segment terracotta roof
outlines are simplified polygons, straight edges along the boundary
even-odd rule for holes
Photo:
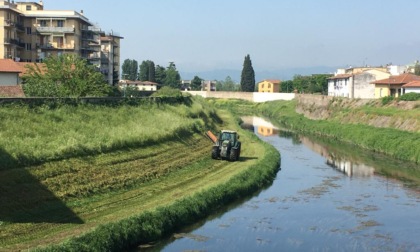
[[[147,81],[138,81],[124,80],[120,80],[119,85],[142,85],[146,84],[149,85],[158,85],[158,83]]]
[[[21,72],[21,68],[19,66],[14,60],[10,59],[0,59],[0,72],[5,72],[12,73],[10,72],[19,73]]]
[[[408,83],[414,81],[420,81],[420,76],[408,73],[406,73],[396,76],[391,76],[388,78],[371,82],[373,84],[380,84],[395,85],[399,85]]]
[[[273,79],[265,79],[267,80],[263,80],[269,82],[273,84],[280,84],[281,82],[281,80]]]
[[[142,82],[142,83],[150,85],[158,85],[158,83],[153,82],[149,81],[146,81]]]
[[[420,89],[420,81],[418,80],[416,81],[412,81],[402,86],[403,87],[419,87]]]
[[[17,85],[13,86],[0,86],[0,97],[25,97],[23,90],[21,85]]]
[[[352,74],[338,74],[334,76],[327,79],[345,79],[349,78],[353,76]]]
[[[45,63],[41,63],[27,62],[14,62],[20,67],[21,71],[19,74],[20,78],[28,72],[28,68],[25,66],[32,66],[36,68],[37,65],[40,68],[41,72],[41,74],[44,74],[46,71],[46,67]]]

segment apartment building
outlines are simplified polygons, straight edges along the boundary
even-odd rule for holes
[[[96,26],[81,12],[62,10],[54,11],[44,10],[44,6],[42,1],[36,2],[16,2],[8,0],[9,1],[0,1],[0,58],[7,59],[11,59],[22,62],[42,62],[46,57],[65,54],[75,54],[87,60],[98,68],[104,75],[110,85],[118,84],[120,64],[120,43],[121,37],[113,33],[106,33]]]

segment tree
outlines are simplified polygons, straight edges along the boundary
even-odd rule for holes
[[[217,81],[216,84],[216,90],[221,91],[239,91],[240,89],[239,85],[238,85],[234,82],[230,76],[227,76],[224,81]]]
[[[241,74],[241,80],[240,84],[241,86],[241,90],[244,92],[254,92],[255,88],[255,74],[250,57],[249,53],[247,56],[245,56],[242,73]]]
[[[237,85],[236,84],[231,78],[232,77],[228,76],[225,79],[223,89],[225,91],[237,91],[238,89]]]
[[[294,91],[293,82],[292,80],[288,80],[286,81],[282,81],[280,85],[281,91],[281,92],[286,93],[290,93]]]
[[[177,70],[174,62],[170,62],[169,65],[165,71],[165,77],[163,83],[164,86],[167,86],[178,89],[180,88],[181,80],[181,78],[179,73]]]
[[[122,68],[122,77],[123,79],[132,80],[132,81],[137,80],[138,68],[138,62],[135,60],[127,59],[123,61]]]
[[[159,84],[163,85],[164,81],[166,77],[166,69],[163,67],[159,65],[156,65],[155,70],[155,82]]]
[[[191,82],[191,90],[197,91],[201,90],[202,86],[202,83],[203,79],[199,78],[201,77],[195,76]]]
[[[414,74],[418,76],[420,76],[420,65],[418,61],[417,60],[414,66]]]
[[[66,54],[59,56],[54,56],[47,58],[44,62],[46,68],[42,68],[38,65],[27,65],[27,71],[22,78],[23,79],[25,94],[34,97],[76,97],[99,96],[103,96],[108,95],[111,90],[111,88],[106,82],[103,75],[92,65],[89,65],[86,60],[84,60],[75,55]]]
[[[153,61],[150,61],[149,64],[149,69],[148,73],[149,71],[148,81],[155,82],[156,82],[155,69],[155,65]]]

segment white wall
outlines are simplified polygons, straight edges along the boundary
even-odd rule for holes
[[[420,93],[420,87],[411,87],[409,88],[405,88],[405,93]]]
[[[291,100],[295,98],[295,94],[293,93],[266,93],[252,92],[254,93],[246,92],[221,92],[217,91],[213,92],[201,91],[183,91],[189,93],[192,95],[197,95],[201,96],[205,98],[210,98],[233,99],[240,99],[247,100],[255,102],[264,102],[278,100]]]
[[[352,83],[353,79],[351,76],[350,78],[332,79],[328,80],[328,96],[345,97],[349,97],[350,94],[349,93],[350,84]]]
[[[291,100],[295,98],[295,94],[293,93],[264,93],[254,92],[253,95],[253,101],[256,102],[264,102],[278,100]]]

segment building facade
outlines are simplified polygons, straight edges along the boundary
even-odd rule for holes
[[[70,11],[56,11],[44,10],[43,2],[16,2],[8,0],[9,1],[0,1],[0,58],[5,59],[11,59],[22,62],[41,62],[46,58],[50,56],[58,56],[64,54],[75,54],[88,61],[104,74],[109,84],[116,84],[118,80],[120,65],[119,52],[119,48],[121,37],[114,34],[107,34],[97,27],[96,28],[82,12]]]
[[[391,75],[386,68],[376,67],[368,68],[370,67],[363,67],[361,68],[338,69],[335,76],[328,78],[328,95],[331,96],[341,97],[354,98],[370,99],[375,98],[375,87],[371,83],[377,80],[387,78]]]
[[[409,90],[412,84],[410,84],[410,86],[406,85],[411,82],[413,82],[420,81],[420,76],[415,75],[410,73],[406,73],[396,76],[390,76],[389,78],[378,80],[370,83],[375,86],[375,98],[380,98],[388,96],[397,97],[399,97],[404,94],[404,89],[406,93],[407,91],[407,86]]]
[[[275,93],[281,92],[280,91],[280,87],[281,81],[279,80],[265,80],[258,83],[258,92]]]
[[[202,82],[202,89],[200,90],[205,91],[216,91],[216,83],[217,85],[216,81],[204,80]]]
[[[405,94],[408,93],[416,93],[420,94],[420,81],[412,81],[402,86],[404,95]]]

